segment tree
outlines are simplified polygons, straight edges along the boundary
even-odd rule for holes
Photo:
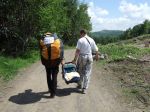
[[[122,40],[127,39],[133,38],[144,34],[150,34],[150,21],[148,20],[146,20],[141,24],[136,25],[132,28],[130,28],[125,31],[123,35],[121,35],[120,39],[124,39]]]
[[[18,55],[22,54],[26,51],[28,42],[31,37],[35,35],[36,32],[38,32],[38,18],[39,18],[38,14],[38,10],[41,5],[42,0],[12,0],[14,1],[8,0],[1,0],[1,9],[2,7],[1,14],[1,20],[0,39],[2,43],[0,47],[0,50],[5,52],[6,54],[13,55]]]
[[[60,36],[61,34],[63,39],[66,43],[64,44],[73,43],[77,39],[80,28],[84,28],[90,30],[91,28],[90,19],[87,13],[87,5],[85,4],[79,4],[78,0],[12,0],[14,1],[8,0],[1,0],[0,3],[1,8],[0,13],[1,13],[0,24],[1,22],[0,29],[0,39],[1,43],[0,47],[0,51],[9,55],[20,55],[25,53],[31,40],[35,37],[48,31],[52,32],[52,33],[56,32]]]
[[[137,24],[139,25],[135,25],[132,29],[131,32],[131,36],[134,37],[136,37],[142,34],[143,34],[143,30],[142,26],[144,25],[140,24]]]
[[[143,26],[144,32],[142,33],[146,34],[150,34],[150,21],[149,20],[145,20]]]

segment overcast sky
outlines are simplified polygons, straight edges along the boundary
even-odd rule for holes
[[[92,26],[92,31],[98,31],[106,29],[109,30],[125,30],[129,28],[130,27],[132,27],[137,24],[142,23],[145,19],[149,19],[150,21],[150,0],[81,0],[82,2],[87,3],[89,7],[88,9],[88,13],[91,18]]]

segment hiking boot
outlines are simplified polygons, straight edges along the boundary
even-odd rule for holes
[[[51,93],[50,98],[54,98],[55,96],[55,94],[53,93]]]
[[[86,94],[87,92],[87,90],[86,89],[82,89],[82,94]]]

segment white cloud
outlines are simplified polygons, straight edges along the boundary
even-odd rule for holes
[[[124,0],[122,1],[121,1],[119,9],[121,10],[119,11],[126,13],[131,12],[135,12],[140,11],[140,7],[139,7],[136,5],[134,5],[130,3],[128,3]]]
[[[120,17],[116,17],[112,18],[108,15],[110,14],[108,10],[102,8],[97,6],[92,2],[89,3],[88,13],[91,18],[92,25],[93,29],[93,31],[99,31],[104,29],[115,30],[125,30],[130,27],[132,27],[137,24],[141,23],[146,19],[150,19],[150,6],[146,3],[141,3],[137,5],[137,4],[128,3],[126,0],[122,0],[120,3],[119,10],[117,10],[121,12],[121,13]]]
[[[93,31],[99,31],[104,29],[113,30],[125,30],[130,27],[132,26],[130,25],[135,25],[137,21],[134,21],[134,23],[131,19],[124,17],[120,17],[118,18],[98,18],[102,21],[94,21],[93,24]]]
[[[93,26],[92,26],[94,31],[95,30],[96,30],[98,26],[99,28],[99,24],[104,23],[104,21],[103,17],[107,16],[109,13],[106,9],[103,9],[99,7],[95,6],[93,2],[90,2],[89,4],[88,13],[91,18],[91,21]]]
[[[91,18],[92,26],[93,27],[93,31],[99,31],[105,29],[113,30],[111,29],[118,30],[124,30],[128,27],[130,26],[126,23],[131,23],[131,20],[130,19],[126,17],[112,18],[108,18],[109,12],[105,9],[103,9],[99,7],[95,6],[93,2],[90,2],[89,4],[88,13]],[[125,25],[122,25],[123,24]]]
[[[90,15],[95,17],[96,16],[105,16],[109,14],[110,13],[106,10],[99,7],[95,6],[93,2],[90,2],[89,5],[90,9],[89,7],[88,11]],[[93,13],[93,11],[94,11],[94,12]],[[95,14],[95,12],[96,12],[96,13]]]
[[[122,1],[121,2],[119,8],[120,11],[124,14],[132,18],[137,18],[146,19],[150,19],[150,7],[147,3],[133,4],[128,2],[124,0]]]

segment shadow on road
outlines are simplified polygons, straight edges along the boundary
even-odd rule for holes
[[[59,97],[61,97],[69,95],[72,93],[81,93],[81,91],[80,91],[76,88],[65,88],[61,89],[57,89],[57,94],[55,94]]]
[[[16,95],[14,95],[9,98],[9,101],[14,103],[19,104],[21,105],[34,103],[39,101],[43,98],[50,98],[50,95],[48,91],[44,92],[39,92],[35,93],[37,92],[32,92],[32,91],[31,89],[27,89],[29,90],[25,90],[23,93],[19,93]],[[57,91],[56,96],[61,97],[69,95],[72,93],[82,93],[76,88],[65,88],[63,89],[57,89]],[[47,94],[49,95],[46,95]]]
[[[10,101],[14,103],[22,105],[23,104],[29,104],[37,102],[41,100],[41,98],[49,98],[49,96],[44,95],[46,94],[50,95],[49,94],[48,90],[47,92],[40,92],[36,93],[31,91],[33,90],[29,89],[28,90],[24,90],[26,91],[22,93],[18,93],[18,95],[11,96],[9,99],[9,101]]]

